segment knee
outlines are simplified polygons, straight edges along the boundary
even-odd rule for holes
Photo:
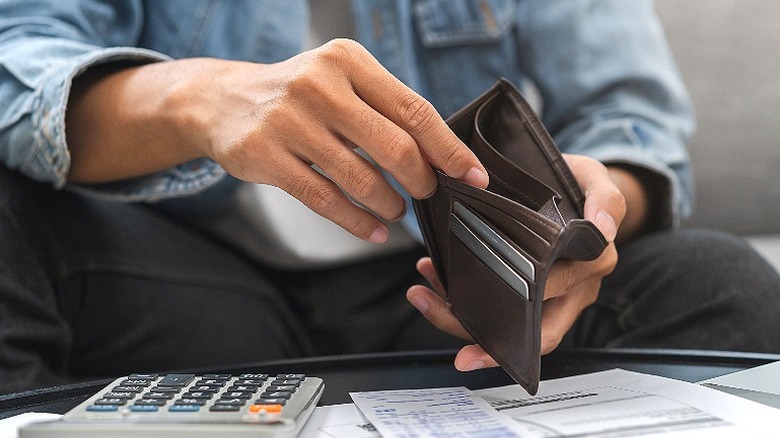
[[[721,284],[740,284],[744,282],[763,282],[775,286],[780,285],[780,279],[776,270],[743,238],[719,230],[692,228],[648,236],[637,243],[638,251],[649,265],[657,265],[667,273],[672,272],[699,281],[716,281]]]

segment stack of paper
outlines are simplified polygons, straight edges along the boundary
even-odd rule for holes
[[[492,437],[683,437],[777,437],[780,433],[780,410],[695,384],[623,370],[613,370],[541,382],[539,393],[532,397],[517,385],[471,391],[465,388],[448,388],[351,393],[355,403],[318,408],[302,432],[303,437]]]

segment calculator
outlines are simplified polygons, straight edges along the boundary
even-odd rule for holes
[[[302,374],[239,374],[198,374],[175,373],[171,374],[133,374],[117,379],[55,421],[31,424],[19,429],[19,438],[50,438],[129,437],[158,438],[167,437],[293,437],[298,433],[313,411],[324,390],[323,379]]]

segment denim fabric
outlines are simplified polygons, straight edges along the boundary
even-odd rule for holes
[[[559,348],[661,348],[767,352],[780,353],[780,318],[776,317],[780,304],[780,279],[776,270],[741,238],[715,230],[684,228],[676,231],[654,233],[640,238],[619,249],[620,259],[613,273],[605,278],[596,303],[585,309]]]
[[[649,0],[483,0],[359,0],[352,6],[358,38],[390,71],[429,100],[446,117],[503,76],[518,84],[532,83],[541,98],[543,119],[563,151],[588,155],[604,162],[636,166],[657,175],[652,182],[662,201],[662,227],[674,226],[690,211],[693,200],[691,174],[685,142],[693,128],[691,106]],[[236,0],[232,1],[200,0],[88,0],[58,1],[0,0],[0,158],[9,167],[58,188],[64,186],[69,166],[63,116],[72,79],[89,67],[103,62],[157,62],[172,58],[207,56],[263,62],[281,61],[299,52],[305,43],[308,16],[307,1]],[[200,160],[141,179],[85,188],[119,200],[156,200],[197,193],[225,178],[225,172],[210,160]]]

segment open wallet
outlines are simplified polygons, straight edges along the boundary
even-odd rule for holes
[[[594,260],[609,244],[593,223],[583,219],[584,195],[554,142],[530,106],[515,87],[505,79],[500,79],[482,95],[447,119],[447,123],[460,139],[470,147],[488,171],[490,182],[487,189],[476,188],[437,171],[438,188],[432,197],[414,201],[414,206],[428,252],[445,290],[439,291],[451,306],[451,310],[470,335],[491,355],[512,378],[531,394],[537,393],[540,376],[541,315],[545,283],[551,267],[557,259]]]

